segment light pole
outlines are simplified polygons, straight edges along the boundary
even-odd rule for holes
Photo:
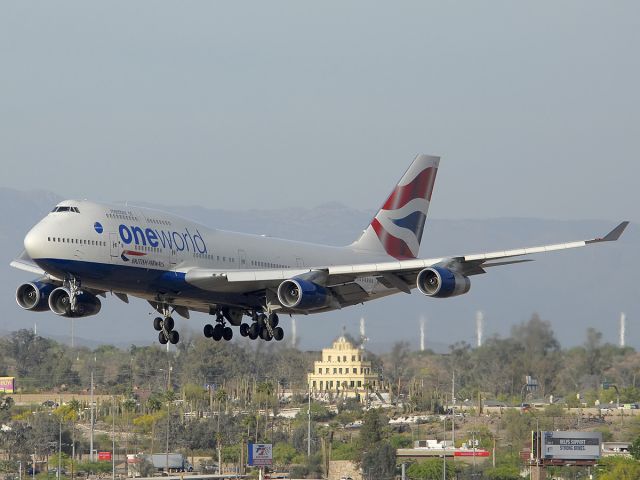
[[[169,475],[169,446],[170,424],[170,409],[171,397],[169,393],[170,392],[171,376],[172,367],[170,361],[168,363],[168,367],[166,371],[167,375],[167,379],[165,392],[165,398],[167,402],[167,412],[166,433],[165,456],[165,466],[167,475]],[[158,370],[164,372],[164,369],[160,369]]]
[[[115,480],[115,410],[116,412],[115,405],[115,397],[112,396],[112,480]]]
[[[442,441],[443,449],[443,480],[446,480],[446,414],[443,418],[443,443]]]
[[[307,442],[307,455],[309,459],[311,455],[311,385],[309,385],[308,400],[308,428],[307,437],[308,435]]]
[[[90,462],[94,462],[94,373],[92,367],[91,374],[90,399],[90,452],[89,459],[90,457]]]
[[[62,413],[59,419],[59,434],[58,455],[58,465],[56,477],[59,480],[60,480],[61,476],[61,451],[62,429]]]

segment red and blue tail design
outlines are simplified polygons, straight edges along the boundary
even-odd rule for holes
[[[426,155],[418,155],[360,238],[350,246],[354,249],[385,253],[398,259],[406,259],[415,258],[418,254],[440,158]]]

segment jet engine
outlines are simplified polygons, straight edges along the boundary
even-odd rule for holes
[[[417,277],[417,287],[421,293],[430,297],[443,298],[451,297],[461,295],[467,293],[470,288],[470,280],[469,278],[442,267],[430,267],[422,270]]]
[[[17,289],[16,294],[16,300],[19,306],[27,310],[36,311],[36,312],[49,310],[48,298],[51,292],[55,289],[55,285],[48,283],[35,281],[20,285]]]
[[[85,292],[80,293],[76,295],[76,310],[71,312],[71,295],[69,290],[65,287],[58,287],[49,294],[49,308],[58,315],[66,317],[84,317],[97,314],[101,308],[101,302],[95,295]]]
[[[325,288],[317,284],[310,281],[297,278],[293,278],[283,281],[279,286],[277,292],[278,300],[284,307],[299,310],[312,310],[322,308],[327,305],[329,298],[329,294]]]

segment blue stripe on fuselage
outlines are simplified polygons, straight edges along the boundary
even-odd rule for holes
[[[48,258],[33,260],[43,269],[48,272],[61,277],[72,275],[87,281],[91,280],[118,288],[127,288],[140,291],[157,291],[161,288],[176,292],[196,288],[185,282],[185,273],[134,267],[126,265],[118,265],[95,262]]]
[[[64,278],[69,275],[75,276],[85,283],[93,284],[97,288],[128,293],[140,292],[153,294],[157,293],[175,295],[179,298],[198,300],[204,303],[224,303],[234,305],[250,305],[251,298],[241,294],[222,293],[218,294],[200,289],[186,282],[184,273],[164,270],[158,270],[134,267],[126,265],[118,265],[74,260],[48,258],[33,260],[47,272],[59,277]]]

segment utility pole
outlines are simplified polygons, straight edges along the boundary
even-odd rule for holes
[[[170,405],[169,392],[171,377],[171,364],[169,361],[168,365],[167,376],[166,396],[167,402],[167,414],[166,437],[166,470],[168,476],[169,474],[169,442],[170,420]]]
[[[443,419],[443,472],[443,480],[446,480],[446,414]]]
[[[91,402],[90,411],[90,453],[89,457],[91,462],[95,461],[94,460],[94,373],[92,367],[91,375],[90,398],[90,404]]]
[[[455,394],[455,369],[452,373],[452,400],[451,398],[452,406],[452,444],[455,449],[455,401],[456,403]]]
[[[310,458],[311,454],[311,388],[309,385],[308,406],[308,436],[307,441],[308,439],[307,452],[308,458]]]
[[[58,466],[56,474],[56,479],[60,480],[61,476],[61,451],[62,429],[62,415],[59,419],[59,435],[58,456]]]
[[[115,409],[115,397],[112,396],[112,480],[115,480]]]

